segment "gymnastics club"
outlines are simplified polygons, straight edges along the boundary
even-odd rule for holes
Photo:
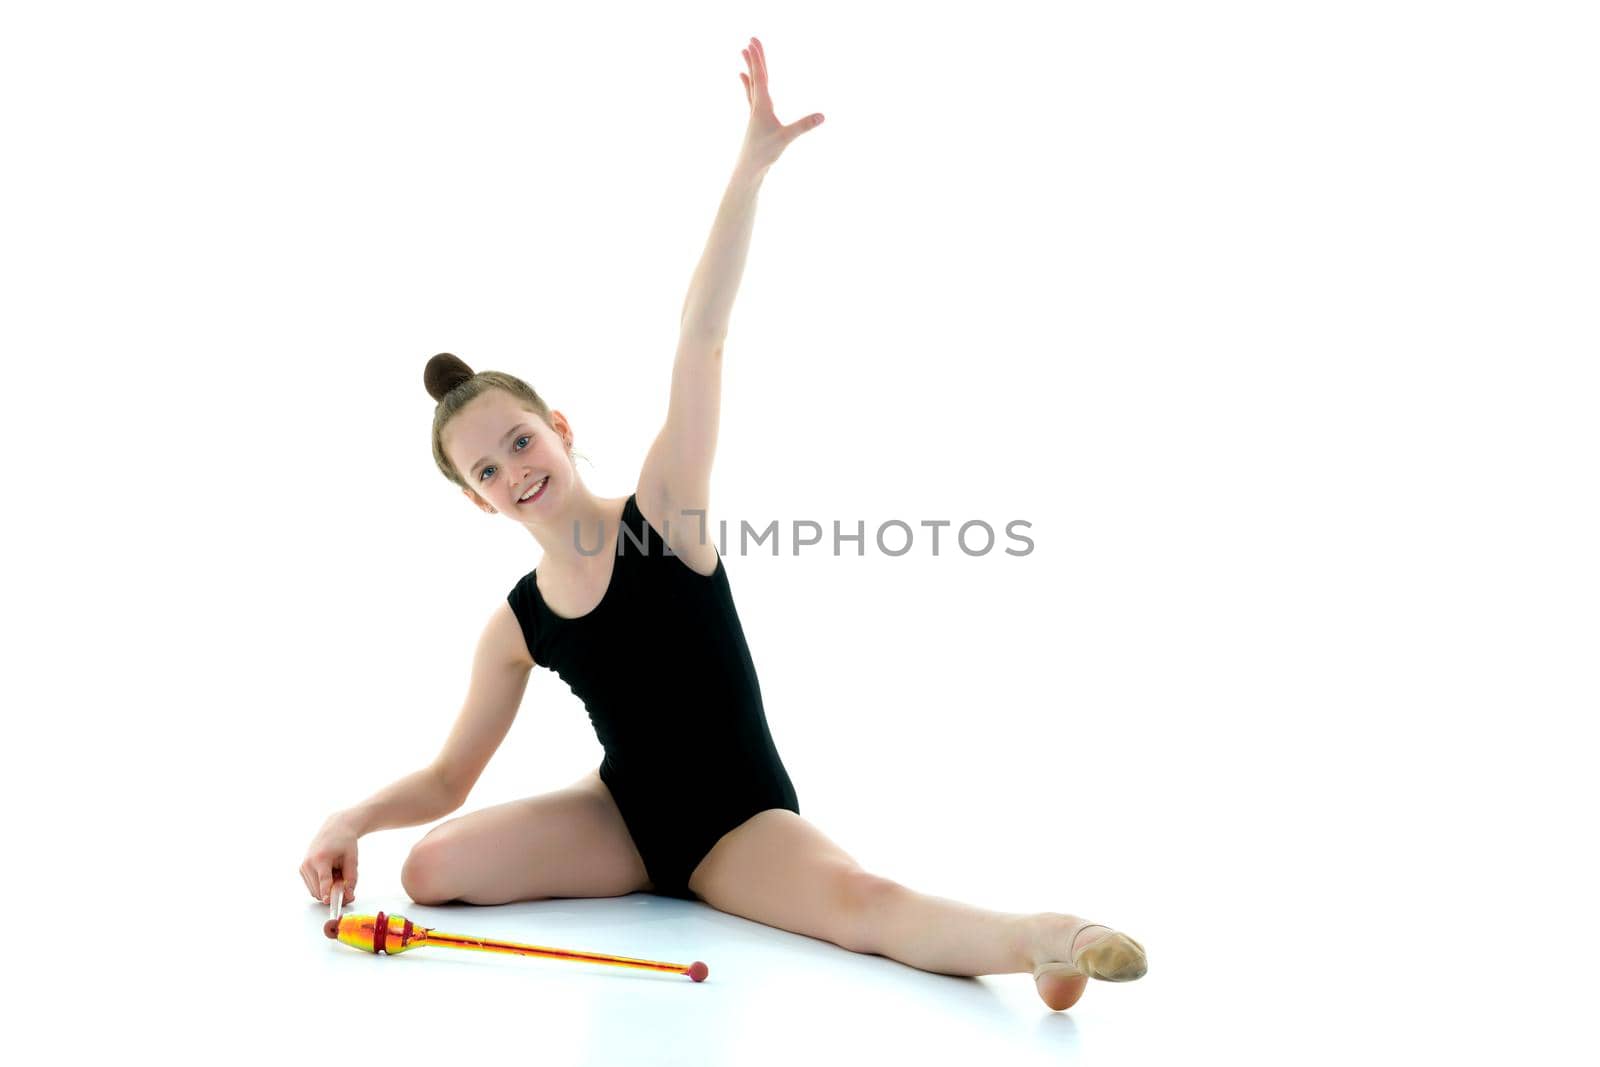
[[[330,895],[330,917],[323,926],[326,937],[364,951],[393,955],[424,945],[432,945],[611,965],[687,975],[695,982],[705,981],[708,967],[699,961],[687,965],[594,953],[586,953],[506,941],[489,940],[423,928],[398,915],[339,915],[342,887],[335,882],[335,892]]]

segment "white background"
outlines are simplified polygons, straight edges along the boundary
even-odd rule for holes
[[[1592,831],[1597,577],[1595,32],[1578,3],[844,5],[678,5],[188,4],[8,6],[0,25],[7,460],[7,905],[13,975],[37,974],[22,1024],[55,1051],[168,1047],[169,1055],[405,1061],[406,1042],[379,1055],[365,1026],[450,1022],[356,967],[336,992],[307,960],[321,915],[295,872],[321,819],[433,759],[460,707],[479,630],[539,549],[521,526],[473,509],[432,465],[423,365],[438,350],[523,377],[572,421],[593,491],[625,496],[663,418],[679,312],[745,130],[740,47],[761,37],[780,120],[824,113],[767,175],[729,333],[713,507],[732,522],[1029,521],[1030,555],[911,552],[724,556],[778,743],[807,817],[870,868],[931,893],[999,909],[1068,911],[1117,924],[1147,945],[1152,971],[1132,986],[1095,985],[1071,1015],[1088,1061],[1407,1062],[1428,1055],[1585,1060],[1562,1026],[1593,1003],[1593,885],[1576,854]],[[580,703],[543,670],[467,810],[567,785],[601,758]],[[363,838],[359,906],[405,907],[398,867],[425,825]],[[1016,1013],[974,1024],[972,1050],[1035,1032],[1028,977],[997,976]],[[817,992],[806,1018],[871,1026],[872,986],[842,1005]],[[536,1058],[517,1020],[473,1019],[481,1047]],[[958,1050],[905,1029],[886,1045],[929,1063]],[[318,1007],[361,1004],[359,1035]]]

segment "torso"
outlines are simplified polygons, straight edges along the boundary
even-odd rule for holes
[[[567,574],[529,572],[506,596],[530,654],[562,679],[583,704],[606,756],[597,770],[643,860],[655,891],[695,900],[690,885],[719,841],[761,813],[778,808],[799,814],[798,799],[768,727],[754,664],[713,535],[703,545],[695,516],[672,522],[675,506],[663,495],[641,501],[635,493],[631,499],[594,502],[609,526],[595,555],[566,555]],[[620,543],[623,512],[645,544]],[[715,782],[715,789],[683,788],[683,782]]]
[[[606,530],[607,543],[604,550],[587,561],[588,570],[577,574],[563,574],[542,561],[534,576],[539,595],[553,614],[571,620],[588,614],[597,608],[607,593],[615,569],[618,540],[621,533],[621,517],[627,501],[625,497],[607,501]],[[717,556],[714,541],[709,537],[710,522],[708,518],[706,543],[700,544],[698,523],[691,519],[688,530],[679,530],[676,524],[669,531],[671,538],[668,544],[682,562],[697,574],[709,577],[717,567]],[[636,494],[636,503],[641,514],[658,534],[662,531],[664,510],[659,504]]]

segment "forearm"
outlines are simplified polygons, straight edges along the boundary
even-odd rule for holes
[[[752,231],[759,190],[766,172],[765,168],[753,168],[741,163],[736,169],[724,196],[702,257],[691,280],[681,319],[681,332],[720,339],[726,336],[733,302],[743,273]]]
[[[347,821],[358,837],[376,830],[412,826],[432,821],[457,809],[462,802],[431,765],[391,784],[359,804],[339,813],[338,817]]]

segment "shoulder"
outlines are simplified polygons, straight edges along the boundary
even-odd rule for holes
[[[634,496],[637,509],[656,535],[689,568],[702,576],[710,576],[716,570],[718,560],[712,528],[714,523],[704,509],[676,509],[663,491],[636,492]]]

